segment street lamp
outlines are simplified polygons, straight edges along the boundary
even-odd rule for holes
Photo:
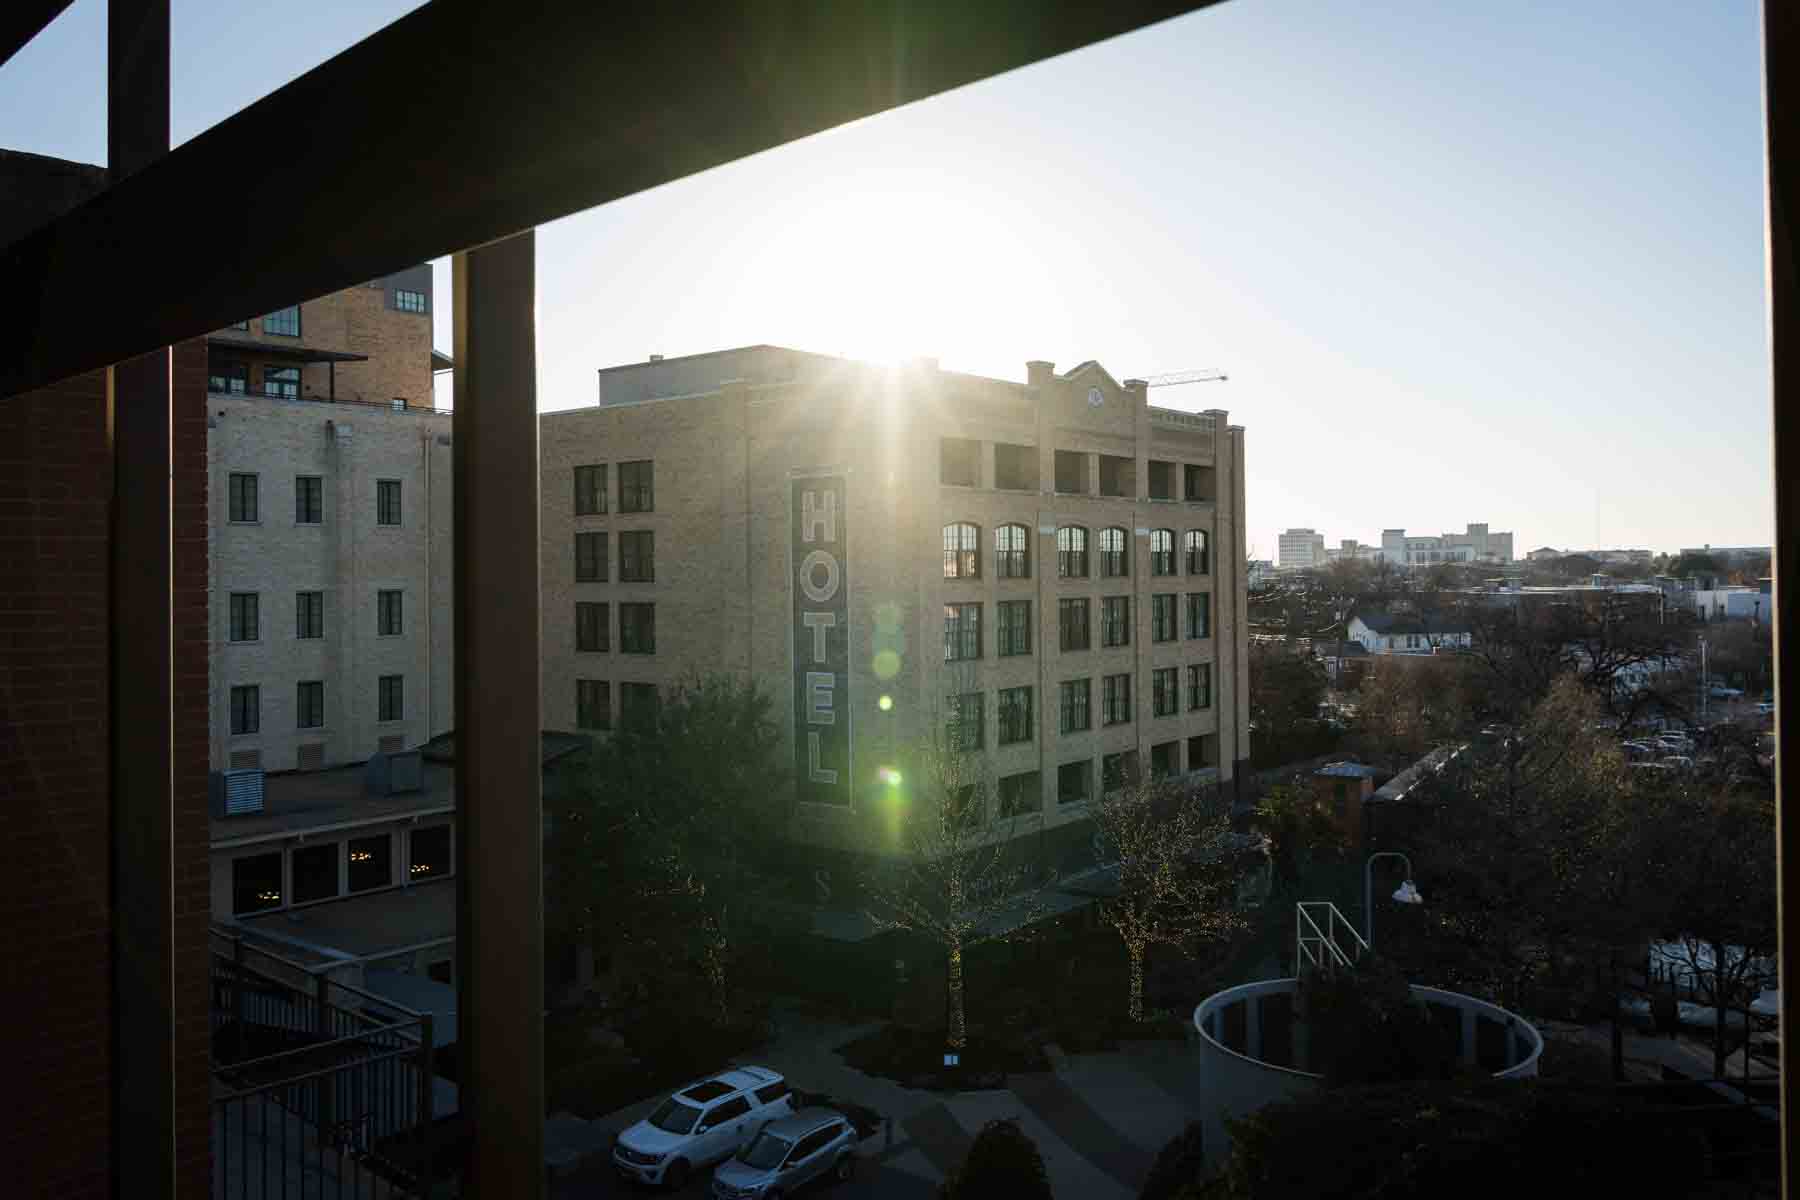
[[[1372,866],[1375,860],[1384,857],[1399,858],[1404,863],[1405,876],[1399,888],[1392,893],[1392,899],[1398,903],[1416,905],[1424,903],[1424,898],[1411,877],[1413,873],[1409,858],[1406,854],[1398,852],[1378,852],[1368,857],[1365,866],[1364,941],[1367,948],[1372,949],[1372,928],[1373,914],[1372,891]]]

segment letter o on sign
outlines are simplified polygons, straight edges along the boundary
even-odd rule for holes
[[[802,563],[799,574],[800,585],[808,600],[816,604],[826,603],[835,596],[839,588],[840,574],[837,558],[825,551],[816,549],[807,554]],[[822,586],[815,582],[815,573],[821,566],[825,571],[825,581]]]

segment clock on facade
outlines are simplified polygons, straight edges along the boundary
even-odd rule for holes
[[[1088,405],[1097,408],[1102,406],[1104,402],[1104,396],[1101,390],[1097,387],[1091,387],[1087,396]]]

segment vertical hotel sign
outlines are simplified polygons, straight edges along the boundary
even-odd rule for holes
[[[795,705],[795,777],[799,802],[849,806],[851,794],[846,476],[820,473],[791,479],[791,592],[793,600],[792,644]]]

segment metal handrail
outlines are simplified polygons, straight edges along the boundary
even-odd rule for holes
[[[1301,901],[1296,903],[1296,971],[1303,962],[1318,967],[1352,967],[1369,948],[1368,944],[1331,901]],[[1354,959],[1340,947],[1336,936],[1340,927],[1349,934]],[[1322,930],[1309,909],[1324,909],[1327,926]],[[1308,946],[1318,946],[1319,952],[1312,951]]]

